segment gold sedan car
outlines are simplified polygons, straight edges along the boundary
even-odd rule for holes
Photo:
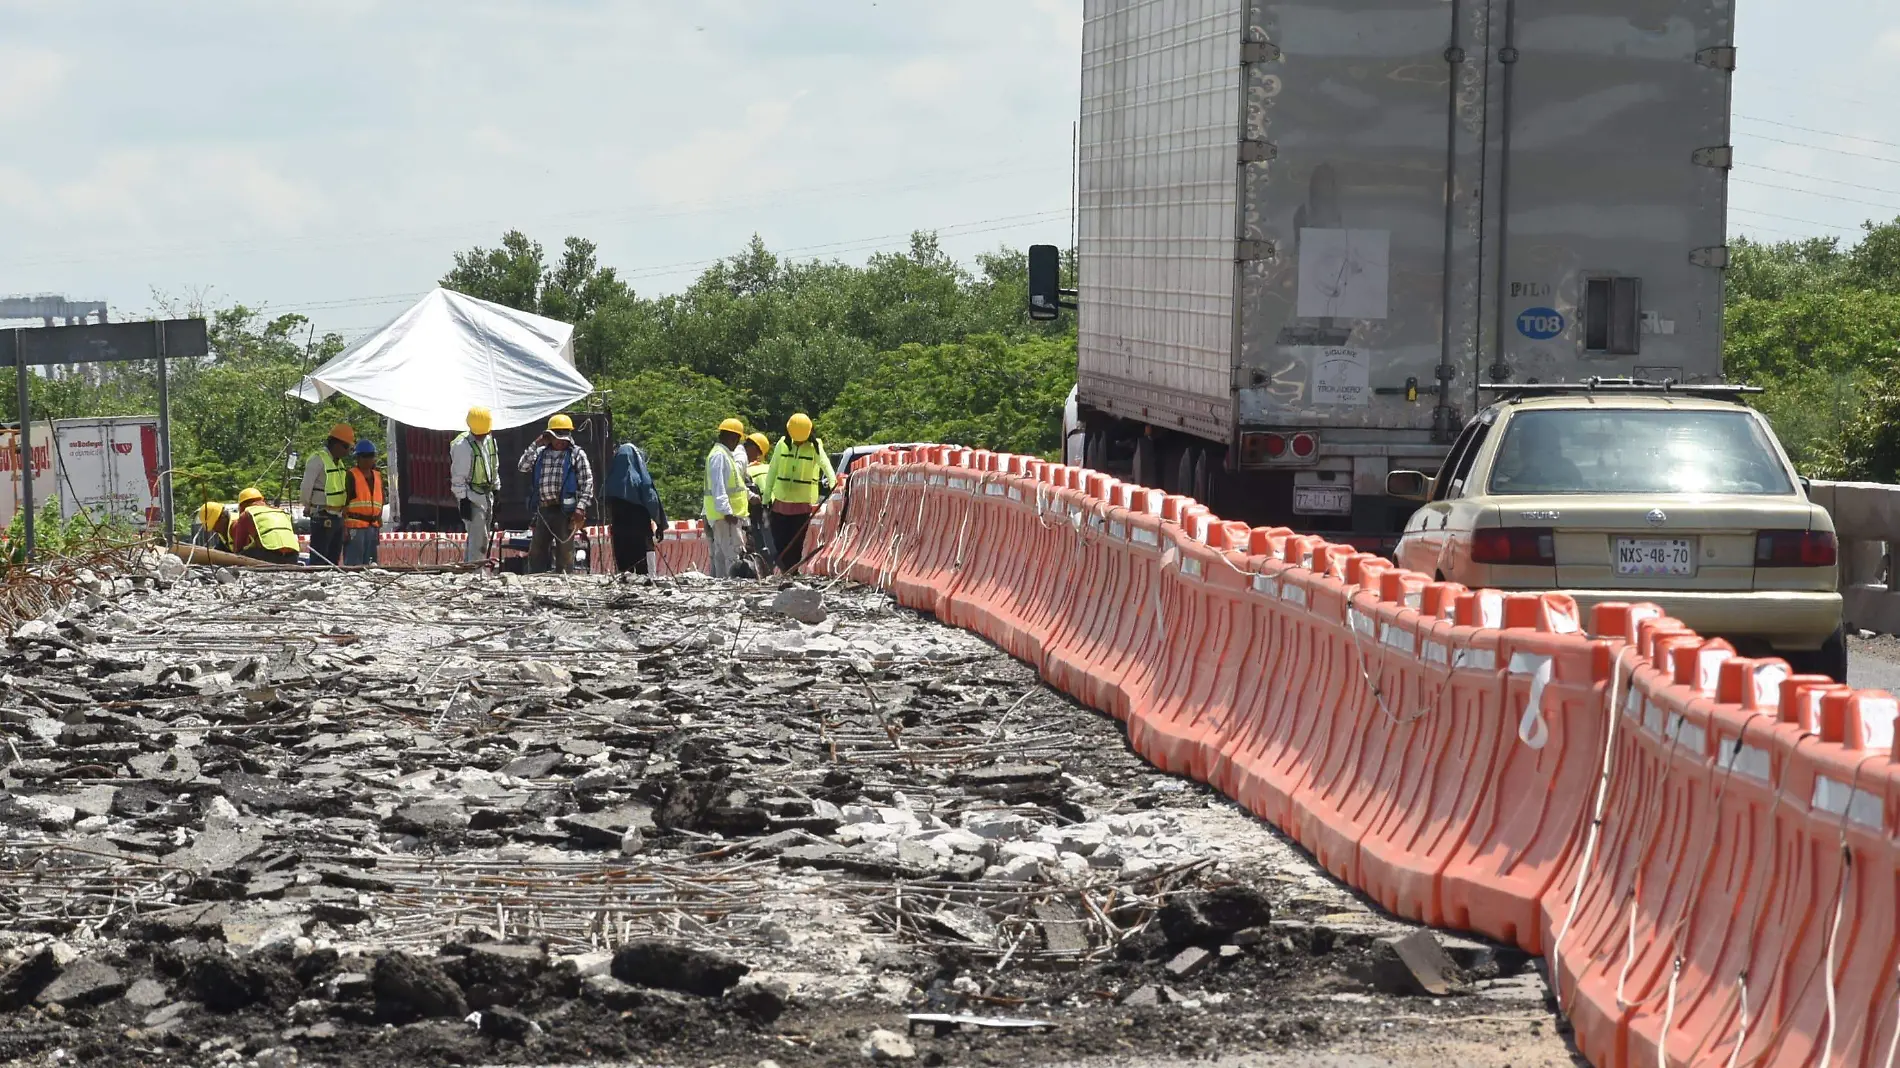
[[[1396,555],[1402,567],[1474,588],[1568,592],[1585,608],[1604,601],[1652,601],[1700,633],[1729,639],[1745,655],[1782,655],[1799,671],[1846,676],[1843,601],[1837,589],[1837,542],[1830,516],[1812,502],[1763,417],[1734,398],[1655,390],[1541,392],[1531,389],[1486,408],[1464,429],[1436,479],[1416,472],[1392,472],[1387,493],[1425,503],[1409,521]]]

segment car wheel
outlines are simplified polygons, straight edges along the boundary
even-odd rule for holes
[[[1824,675],[1844,685],[1847,679],[1848,655],[1844,626],[1835,632],[1818,651],[1785,654],[1786,658],[1799,674]]]

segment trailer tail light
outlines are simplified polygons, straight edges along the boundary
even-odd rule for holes
[[[1476,563],[1492,565],[1554,567],[1554,531],[1544,528],[1489,528],[1476,531],[1472,542],[1472,560]]]
[[[1270,433],[1263,436],[1263,449],[1268,459],[1278,459],[1283,457],[1286,453],[1288,446],[1286,439],[1282,435]]]
[[[1830,532],[1789,530],[1761,531],[1757,538],[1755,565],[1764,568],[1818,568],[1835,566],[1838,558],[1837,536]]]
[[[1292,437],[1290,447],[1294,456],[1301,459],[1310,459],[1317,453],[1318,442],[1315,436],[1305,433],[1298,433]]]

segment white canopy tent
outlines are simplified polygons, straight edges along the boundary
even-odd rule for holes
[[[592,393],[592,385],[574,366],[572,325],[438,287],[393,321],[356,342],[305,378],[289,395],[315,403],[340,392],[395,422],[431,430],[464,430],[467,411],[472,405],[489,407],[497,430],[533,423],[565,409]]]

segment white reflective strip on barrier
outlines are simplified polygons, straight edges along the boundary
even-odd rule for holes
[[[1514,675],[1523,676],[1533,676],[1553,659],[1548,655],[1522,651],[1512,653],[1509,665],[1509,672]]]
[[[1090,529],[1099,533],[1104,527],[1105,521],[1101,515],[1096,513],[1092,513],[1087,516],[1087,524]]]
[[[1397,649],[1407,654],[1414,654],[1416,647],[1416,635],[1407,629],[1388,623],[1382,624],[1381,643],[1391,648]]]
[[[1300,562],[1301,567],[1311,570],[1313,566],[1314,559],[1314,555],[1310,550],[1302,554]]]
[[[1422,657],[1425,661],[1442,666],[1450,666],[1449,646],[1437,642],[1427,641],[1423,648]]]
[[[1800,721],[1800,726],[1809,733],[1816,734],[1820,733],[1821,708],[1825,694],[1815,689],[1807,694],[1807,706],[1803,711],[1803,715]]]
[[[1402,604],[1406,607],[1419,611],[1422,607],[1422,589],[1408,589],[1402,599]]]
[[[1159,537],[1156,532],[1137,526],[1130,531],[1130,540],[1138,544],[1153,546],[1159,546]]]
[[[1479,610],[1479,626],[1488,629],[1500,629],[1503,625],[1504,596],[1499,591],[1482,590],[1477,593],[1477,603]]]
[[[1699,724],[1691,722],[1679,713],[1671,713],[1669,717],[1669,735],[1675,739],[1679,748],[1707,756],[1707,730]]]
[[[1160,516],[1163,510],[1164,498],[1162,494],[1158,493],[1150,493],[1146,514],[1153,516]]]
[[[1580,633],[1582,629],[1578,618],[1570,612],[1547,604],[1547,616],[1551,631],[1557,634],[1573,634]]]
[[[1884,806],[1880,795],[1864,790],[1858,790],[1849,784],[1840,782],[1825,776],[1817,776],[1813,788],[1812,807],[1836,815],[1846,815],[1851,822],[1865,826],[1878,828],[1884,826]]]
[[[1007,494],[1010,499],[1019,502],[1024,500],[1023,492],[1019,487],[1011,486],[1007,490]]]
[[[992,482],[984,485],[985,496],[1003,496],[1008,487],[1000,483]]]
[[[1517,653],[1512,656],[1511,670],[1514,674],[1520,670],[1520,660],[1532,666],[1532,687],[1518,729],[1519,741],[1531,748],[1540,750],[1548,744],[1550,733],[1543,714],[1542,699],[1553,674],[1554,662],[1553,657],[1531,654]]]
[[[1624,703],[1623,712],[1626,718],[1640,723],[1643,719],[1644,701],[1642,695],[1632,687],[1628,692]]]
[[[1889,697],[1861,697],[1860,702],[1862,730],[1861,747],[1868,751],[1889,752],[1893,749],[1896,714],[1900,714],[1900,703]]]
[[[1284,601],[1291,602],[1306,608],[1308,602],[1307,591],[1301,586],[1295,583],[1288,583],[1281,586],[1280,595]]]
[[[1124,522],[1117,520],[1110,520],[1107,525],[1108,532],[1111,537],[1122,540],[1128,540],[1128,528]]]
[[[1205,544],[1212,522],[1211,516],[1203,515],[1197,515],[1191,520],[1190,527],[1191,536],[1195,541]]]
[[[1772,762],[1769,753],[1765,750],[1746,743],[1735,749],[1731,743],[1724,742],[1724,748],[1732,754],[1728,758],[1728,766],[1730,770],[1764,782],[1770,781],[1772,776]]]
[[[1190,557],[1184,557],[1180,560],[1179,569],[1183,575],[1198,578],[1203,575],[1203,565],[1200,560]]]
[[[948,481],[947,476],[934,474],[928,476],[926,481],[927,485],[938,486],[942,486],[947,485]]]
[[[1735,653],[1728,650],[1712,649],[1699,652],[1697,661],[1698,687],[1705,696],[1711,696],[1716,692],[1721,664],[1734,657]]]
[[[1781,665],[1767,664],[1757,666],[1754,670],[1753,680],[1756,703],[1757,707],[1763,710],[1778,710],[1779,706],[1781,684],[1791,673]]]
[[[1252,588],[1255,592],[1264,594],[1277,599],[1281,593],[1279,579],[1265,575],[1255,574],[1251,581]]]
[[[1351,629],[1362,635],[1371,636],[1375,633],[1375,621],[1371,616],[1354,607],[1348,607],[1348,618]]]
[[[1461,654],[1459,660],[1460,666],[1477,670],[1494,671],[1497,666],[1497,654],[1495,649],[1487,648],[1467,647]]]
[[[1664,716],[1662,706],[1645,698],[1644,702],[1643,727],[1651,733],[1659,737],[1664,736]]]
[[[1084,510],[1080,507],[1070,504],[1065,504],[1065,509],[1067,516],[1072,522],[1080,517],[1084,514]]]

